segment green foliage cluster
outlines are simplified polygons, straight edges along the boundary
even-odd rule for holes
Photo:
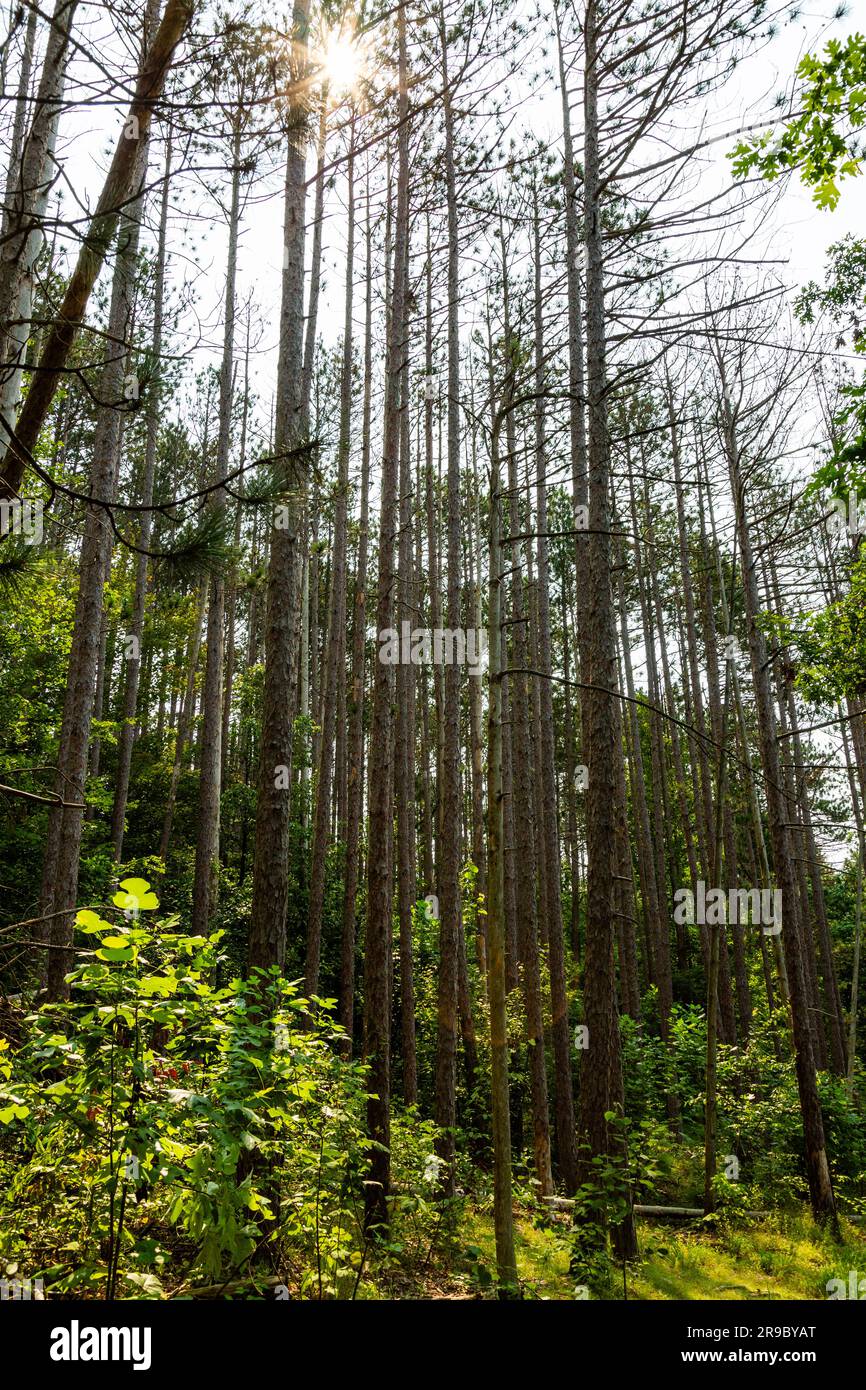
[[[830,40],[821,55],[806,54],[795,71],[800,83],[798,94],[800,109],[779,134],[771,130],[737,145],[731,155],[735,174],[741,178],[754,171],[769,181],[795,169],[812,191],[817,206],[835,209],[840,197],[838,182],[859,172],[860,160],[856,134],[866,119],[866,38],[855,32],[844,41]]]
[[[866,554],[861,556],[851,570],[850,587],[843,597],[821,609],[793,617],[774,615],[765,623],[782,644],[791,648],[797,655],[797,685],[807,700],[817,703],[835,702],[846,697],[861,698],[866,692]]]
[[[718,1046],[718,1083],[717,1152],[721,1157],[716,1191],[719,1205],[732,1211],[792,1209],[808,1199],[794,1063],[784,1040],[785,1019],[781,1012],[770,1019],[755,1017],[747,1044]],[[641,1131],[650,1162],[674,1153],[677,1161],[660,1172],[656,1192],[661,1203],[701,1205],[703,1185],[703,1120],[706,1023],[702,1009],[675,1007],[670,1046],[626,1017],[622,1022],[627,1113]],[[859,1214],[866,1210],[866,1130],[860,1110],[849,1101],[843,1080],[828,1073],[819,1075],[821,1101],[837,1195],[842,1211]],[[668,1089],[678,1098],[683,1143],[674,1146],[671,1133],[654,1118],[663,1113]]]
[[[56,1295],[158,1298],[183,1295],[203,1283],[246,1285],[253,1296],[267,1278],[307,1297],[354,1297],[361,1286],[368,1243],[361,1226],[365,1162],[363,1066],[342,1056],[343,1034],[331,1021],[328,1003],[310,1003],[275,972],[214,984],[221,961],[221,931],[208,938],[187,935],[175,916],[144,925],[159,904],[144,879],[128,879],[104,916],[88,909],[78,913],[71,1003],[41,1009],[24,1021],[21,1046],[0,1041],[0,1261],[21,1261]],[[400,1132],[397,1171],[404,1170],[405,1207],[418,1239],[426,1220],[424,1166],[434,1146],[430,1125]]]

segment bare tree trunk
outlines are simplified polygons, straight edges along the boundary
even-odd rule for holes
[[[846,1086],[850,1102],[854,1101],[854,1071],[856,1058],[859,982],[862,938],[864,861],[866,861],[866,833],[864,827],[863,814],[847,732],[843,721],[841,725],[844,752],[854,815],[857,829],[858,858],[857,863],[857,892],[850,1004],[848,1023],[846,1081]],[[837,711],[842,715],[841,705]]]
[[[713,737],[717,745],[721,745],[722,708],[713,589],[711,558],[708,552],[701,484],[698,484],[698,496],[704,557],[704,580],[701,593],[701,612],[706,658],[707,688]],[[745,954],[744,928],[738,918],[729,924],[734,950],[736,990],[741,1036],[748,1038],[751,1016],[751,1008]],[[737,856],[730,796],[725,796],[722,806],[722,828],[725,868],[724,885],[719,877],[718,885],[732,889],[738,886]],[[730,681],[731,663],[726,659],[726,682]],[[727,944],[720,941],[719,950],[727,955]],[[717,786],[717,799],[722,796]],[[717,858],[716,867],[718,875],[719,863]]]
[[[588,0],[585,13],[584,115],[584,167],[586,288],[589,509],[589,533],[586,546],[585,624],[582,717],[588,772],[587,799],[587,920],[584,989],[584,1016],[589,1035],[589,1051],[581,1068],[581,1132],[591,1155],[610,1154],[620,1147],[607,1119],[623,1090],[613,962],[613,908],[615,892],[615,801],[617,793],[617,763],[622,757],[621,743],[617,741],[618,721],[612,717],[612,704],[617,700],[616,639],[611,580],[610,521],[608,503],[610,480],[610,446],[608,428],[601,185],[599,166],[598,60],[598,10],[596,0]],[[617,1227],[617,1248],[622,1258],[636,1254],[637,1244],[630,1201],[628,1213]]]
[[[574,701],[568,692],[565,700],[563,728],[564,750],[564,773],[571,901],[570,908],[569,938],[575,967],[580,959],[580,882],[576,787],[577,761],[575,752]],[[563,674],[566,693],[571,690],[571,669],[570,662],[572,649],[569,605],[565,575],[562,582],[561,611],[563,638]],[[635,980],[635,997],[638,997]]]
[[[324,170],[327,132],[328,94],[327,86],[324,86],[321,94],[316,159],[316,168],[309,300],[305,331],[302,386],[302,399],[307,425],[309,422],[309,411],[315,354],[321,275],[325,181]]]
[[[530,745],[528,655],[520,545],[519,488],[517,470],[517,447],[514,410],[514,375],[518,348],[511,329],[506,244],[500,221],[502,261],[505,368],[505,385],[502,408],[505,418],[508,455],[509,529],[511,540],[511,663],[508,681],[517,906],[517,933],[528,1058],[536,1176],[543,1196],[553,1191],[547,1081],[535,891],[535,859],[532,827],[533,809]]]
[[[723,924],[715,923],[711,929],[710,967],[707,982],[707,1020],[705,1122],[704,1214],[713,1212],[715,1204],[714,1183],[717,1159],[717,1037],[719,965]],[[718,767],[716,783],[716,810],[712,849],[710,882],[713,887],[722,887],[721,869],[724,817],[726,802],[727,730],[733,658],[729,647],[726,657],[726,674],[723,700],[718,719],[713,720],[714,733],[718,744]]]
[[[375,662],[370,750],[370,796],[367,883],[367,932],[365,962],[365,1050],[370,1070],[367,1127],[372,1146],[365,1198],[365,1226],[387,1225],[390,1178],[390,1004],[393,817],[391,808],[392,756],[390,732],[393,686],[392,667],[381,660]],[[377,629],[380,640],[393,623],[395,593],[394,557],[400,429],[400,391],[403,371],[407,256],[409,229],[409,195],[407,50],[405,9],[398,10],[399,76],[398,115],[399,119],[397,199],[393,281],[388,332],[383,451],[380,499],[379,554],[377,594]]]
[[[83,321],[92,288],[101,269],[123,207],[135,188],[141,149],[146,141],[152,116],[176,48],[186,30],[192,11],[190,0],[167,0],[165,12],[141,67],[126,122],[116,144],[112,162],[61,304],[49,328],[18,422],[15,439],[11,441],[4,458],[0,494],[7,496],[17,494],[78,330]],[[125,131],[137,131],[137,138],[127,138]]]
[[[298,635],[301,536],[306,496],[306,461],[293,452],[303,441],[301,382],[303,359],[303,295],[306,185],[305,169],[306,131],[302,112],[297,106],[290,111],[284,204],[284,255],[274,448],[286,485],[286,502],[278,507],[271,530],[264,642],[265,663],[249,953],[250,968],[283,965],[285,957],[292,749],[291,685]],[[295,11],[295,54],[300,76],[305,72],[310,0],[297,0]]]
[[[322,927],[331,801],[338,682],[343,681],[343,671],[339,664],[341,635],[345,626],[346,598],[347,519],[351,430],[352,370],[353,335],[352,328],[355,220],[354,199],[354,149],[350,148],[348,163],[348,213],[342,363],[333,556],[330,579],[329,612],[323,662],[322,731],[320,738],[309,905],[305,987],[308,997],[318,993]]]
[[[127,662],[123,717],[118,745],[115,791],[112,813],[111,834],[115,862],[121,862],[136,718],[147,593],[148,559],[146,553],[136,556],[136,573],[131,632],[135,644]],[[152,532],[153,513],[149,510],[153,497],[160,418],[161,393],[158,376],[151,382],[147,410],[145,453],[141,497],[143,508],[139,532],[139,547],[143,552],[149,549]],[[154,309],[151,347],[157,374],[161,360],[164,305],[167,227],[172,154],[172,142],[169,134],[166,147],[155,270]]]
[[[476,958],[479,969],[484,973],[487,967],[486,933],[487,929],[486,905],[488,890],[484,814],[483,717],[482,687],[479,679],[473,678],[469,684],[469,715],[472,799],[472,858],[477,870],[476,895],[478,903],[484,905],[485,913],[478,916],[476,935]],[[482,589],[481,528],[476,448],[476,433],[473,426],[472,434],[474,555],[469,557],[470,571],[474,557],[474,569],[468,584],[468,608],[471,619],[469,626],[474,626],[478,633],[482,627]],[[474,420],[474,392],[470,410]]]
[[[365,330],[361,485],[359,539],[354,595],[352,667],[348,751],[349,763],[347,799],[346,858],[341,947],[340,1022],[348,1034],[350,1050],[353,1035],[356,901],[359,873],[358,863],[363,795],[363,765],[366,619],[366,594],[369,534],[369,493],[372,371],[372,235],[368,171],[366,198]]]
[[[569,1026],[561,895],[561,860],[556,790],[554,713],[551,684],[551,632],[547,530],[547,448],[544,407],[545,387],[541,241],[537,196],[535,189],[534,258],[535,444],[537,483],[538,647],[541,753],[537,774],[542,790],[542,820],[540,825],[541,873],[545,883],[555,1081],[555,1112],[558,1165],[567,1194],[575,1193],[578,1179],[575,1141],[572,1066],[572,1044]]]
[[[221,572],[214,572],[210,579],[201,753],[195,862],[191,925],[194,934],[206,935],[213,926],[217,906],[219,887],[220,800],[222,769],[223,681],[225,631],[225,581]],[[232,152],[232,184],[224,314],[224,336],[219,388],[219,420],[215,472],[217,481],[227,476],[231,443],[237,255],[240,217],[240,195],[242,136],[242,114],[239,109],[235,115]],[[222,515],[227,495],[221,487],[210,496],[209,509]]]
[[[0,231],[4,240],[9,231],[12,209],[12,201],[17,187],[21,192],[21,170],[20,166],[29,101],[32,64],[36,45],[37,19],[37,9],[30,10],[24,35],[9,150],[9,156],[3,201],[3,211]],[[4,47],[2,62],[2,85],[5,90],[9,44],[11,29]],[[64,21],[68,30],[71,17],[67,15]]]
[[[736,421],[728,396],[722,363],[723,438],[730,472],[740,550],[743,587],[769,823],[776,880],[782,893],[784,946],[789,981],[798,1088],[803,1119],[806,1166],[812,1209],[816,1220],[837,1229],[836,1207],[828,1161],[809,1025],[806,978],[795,904],[796,892],[774,715],[770,689],[765,638],[758,624],[759,608],[756,566],[745,508],[745,491],[740,472],[740,455],[736,432]]]
[[[101,370],[98,398],[102,403],[97,414],[89,492],[95,503],[87,511],[79,567],[79,584],[58,756],[57,793],[75,804],[53,810],[53,817],[58,817],[56,860],[50,838],[43,871],[43,900],[52,902],[51,950],[47,973],[49,1000],[68,998],[66,976],[72,965],[73,917],[77,895],[88,747],[93,714],[104,588],[108,577],[113,533],[102,503],[110,505],[113,501],[120,459],[122,385],[126,366],[132,318],[140,224],[140,199],[136,197],[120,227],[108,320],[108,339],[112,353]],[[131,176],[137,190],[147,175],[147,137],[136,144],[137,159]],[[143,24],[145,43],[149,24],[155,22],[156,7],[152,0]]]
[[[34,269],[44,241],[42,226],[47,209],[49,194],[58,177],[54,155],[66,75],[71,49],[70,37],[77,8],[77,0],[56,0],[47,35],[46,49],[30,127],[25,139],[24,130],[28,106],[29,78],[36,37],[37,9],[29,12],[11,144],[0,246],[0,414],[10,425],[14,422],[27,343],[30,336]]]
[[[396,672],[396,726],[394,770],[397,852],[396,858],[399,935],[401,1058],[404,1102],[408,1106],[416,1105],[418,1099],[414,970],[413,911],[416,896],[415,817],[415,667],[402,661]],[[414,544],[412,481],[409,363],[409,318],[407,313],[403,328],[404,349],[401,374],[400,463],[399,470],[398,615],[401,622],[413,623],[413,566]],[[406,275],[408,284],[408,242]],[[408,310],[408,292],[405,305]]]
[[[502,757],[503,744],[502,725],[502,610],[501,479],[499,457],[499,419],[495,416],[492,429],[491,466],[488,622],[489,626],[488,783],[488,864],[487,981],[490,1017],[492,1131],[494,1163],[494,1220],[499,1290],[516,1289],[517,1275],[513,1230],[510,1113],[508,1070],[506,938],[504,892],[504,835]]]
[[[438,880],[440,909],[435,1118],[443,1133],[438,1150],[444,1162],[442,1190],[449,1197],[454,1193],[458,979],[459,942],[461,929],[460,876],[460,669],[454,660],[444,670],[443,734],[439,874]],[[440,5],[438,18],[443,95],[444,146],[448,239],[447,301],[447,627],[455,632],[461,623],[460,415],[458,214],[454,160],[454,128],[444,9]]]

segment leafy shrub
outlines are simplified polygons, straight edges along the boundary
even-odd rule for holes
[[[273,1269],[313,1297],[351,1295],[357,1288],[364,1260],[359,1220],[364,1160],[362,1067],[343,1061],[334,1045],[341,1037],[324,1008],[307,1003],[276,971],[215,987],[221,932],[208,938],[180,933],[176,917],[145,928],[142,917],[159,906],[146,881],[130,878],[114,898],[113,923],[89,910],[77,914],[78,960],[69,978],[72,1002],[43,1008],[28,1019],[25,1043],[13,1057],[8,1046],[0,1056],[0,1161],[10,1169],[3,1187],[0,1257],[36,1259],[52,1292],[157,1297],[206,1281],[232,1281],[255,1260],[255,1271]]]

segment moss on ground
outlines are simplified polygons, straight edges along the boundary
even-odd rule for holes
[[[849,1270],[859,1270],[859,1278],[866,1278],[866,1234],[843,1222],[843,1241],[839,1245],[817,1227],[804,1212],[783,1213],[743,1228],[672,1227],[656,1221],[638,1221],[641,1258],[627,1269],[627,1297],[636,1300],[825,1300],[828,1280],[840,1277],[847,1285]],[[569,1272],[568,1223],[535,1223],[530,1212],[524,1211],[517,1216],[515,1235],[519,1276],[527,1297],[568,1301],[575,1298],[576,1279]],[[469,1283],[483,1293],[485,1275],[479,1275],[478,1265],[491,1273],[495,1268],[495,1241],[490,1215],[470,1209],[461,1232],[461,1244],[478,1255],[469,1259]],[[589,1297],[623,1298],[621,1271],[614,1269],[607,1284],[590,1289]]]

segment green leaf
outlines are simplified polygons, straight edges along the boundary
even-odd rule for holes
[[[18,1104],[13,1104],[1,1110],[0,1111],[0,1124],[8,1124],[14,1119],[24,1119],[30,1112],[29,1107]]]
[[[90,933],[102,930],[110,930],[110,924],[101,919],[96,913],[88,909],[83,909],[76,914],[76,924],[83,931]]]
[[[140,878],[128,878],[120,882],[120,891],[113,896],[112,900],[115,905],[127,911],[148,911],[156,909],[159,905],[156,895],[151,892],[149,883],[145,880]]]
[[[174,976],[151,975],[142,977],[139,981],[139,988],[144,994],[152,996],[156,995],[167,996],[176,992],[180,981]]]
[[[97,950],[96,954],[99,959],[105,961],[111,961],[115,962],[133,960],[135,953],[135,948],[131,946],[122,949],[118,948],[105,948]]]

